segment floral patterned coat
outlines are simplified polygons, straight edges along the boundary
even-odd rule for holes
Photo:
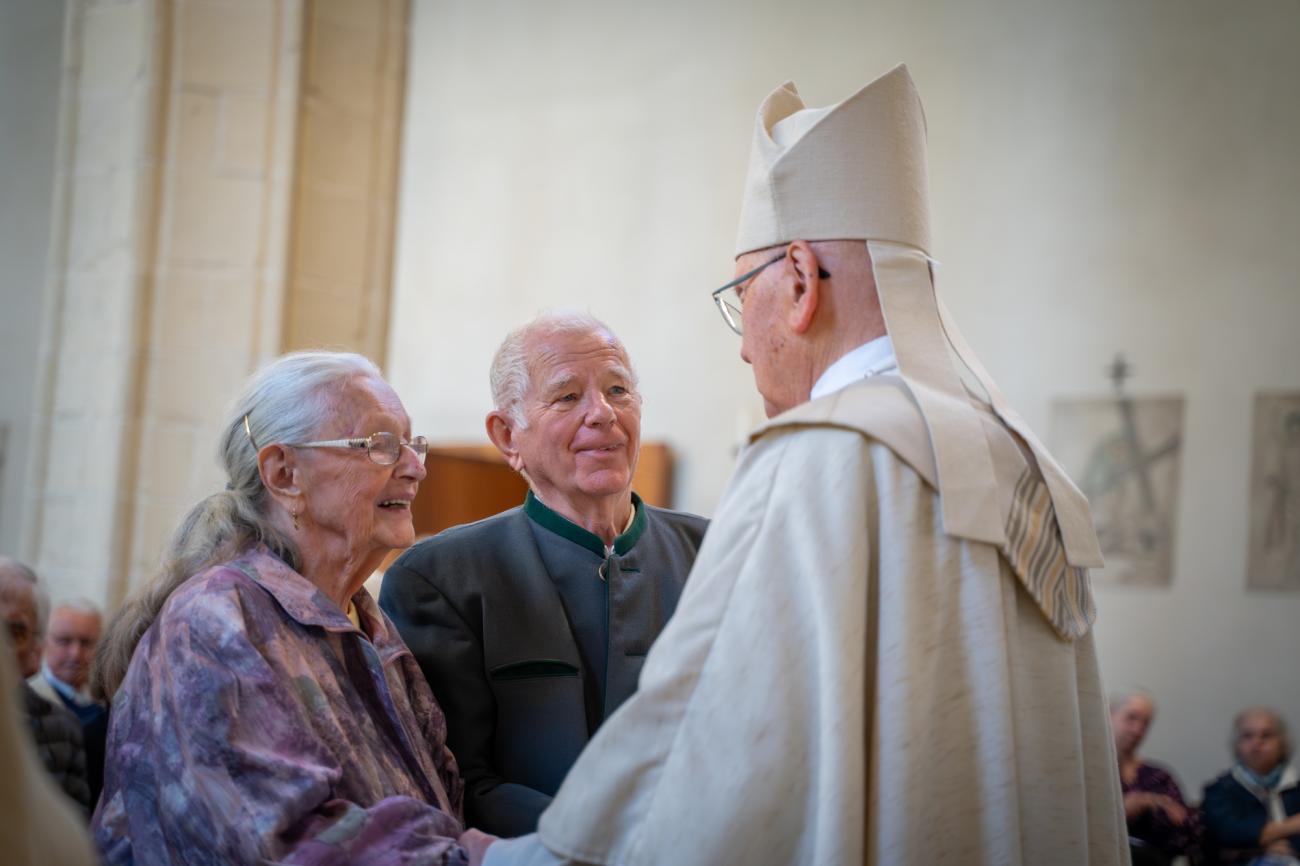
[[[97,845],[109,864],[249,864],[270,861],[301,864],[462,864],[467,858],[455,839],[461,831],[462,786],[453,757],[445,746],[445,719],[408,649],[364,589],[352,597],[369,639],[313,584],[261,547],[192,577],[174,593],[140,643],[112,707],[104,789],[92,826]]]

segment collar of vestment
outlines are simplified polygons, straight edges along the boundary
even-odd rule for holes
[[[529,489],[524,505],[525,514],[540,526],[586,549],[603,558],[607,556],[607,547],[600,537],[575,523],[547,506]],[[632,522],[624,532],[616,537],[612,547],[614,553],[621,556],[627,554],[636,544],[646,527],[646,521],[642,499],[633,491],[631,496],[634,512]]]
[[[240,571],[264,588],[276,601],[287,615],[302,625],[315,626],[334,632],[356,632],[366,637],[368,632],[370,638],[378,647],[387,631],[377,606],[364,587],[350,598],[361,620],[367,624],[367,629],[360,628],[316,585],[278,558],[265,545],[259,545],[226,565]]]
[[[891,339],[888,335],[882,335],[846,353],[829,366],[818,379],[811,390],[810,399],[816,399],[835,392],[865,378],[869,378],[897,367]]]

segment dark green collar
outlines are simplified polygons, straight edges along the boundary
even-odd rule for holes
[[[523,507],[526,515],[542,527],[591,551],[602,558],[606,557],[606,546],[600,537],[571,521],[547,506],[529,490]],[[643,505],[639,496],[634,491],[631,495],[634,511],[634,517],[629,528],[615,539],[613,547],[616,554],[622,556],[632,549],[645,529],[646,519]]]

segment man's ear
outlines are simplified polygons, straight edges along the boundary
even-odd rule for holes
[[[822,271],[815,252],[807,241],[797,239],[787,248],[787,257],[790,261],[795,280],[792,286],[793,295],[787,315],[787,322],[792,331],[797,334],[804,334],[811,325],[820,303],[821,275]]]
[[[292,449],[280,444],[272,444],[262,448],[258,454],[259,473],[264,486],[273,497],[282,502],[299,500],[303,494],[295,453]]]
[[[519,452],[514,429],[514,421],[505,413],[499,410],[494,410],[487,415],[485,423],[487,435],[494,445],[506,459],[511,468],[521,473],[524,467],[522,458]]]

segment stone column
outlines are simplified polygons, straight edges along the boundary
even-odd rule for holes
[[[346,345],[382,364],[386,355],[395,211],[406,60],[408,9],[407,0],[309,0],[304,42],[293,226],[284,335],[285,349]]]
[[[287,346],[319,342],[367,351],[383,361],[395,154],[405,50],[405,3],[283,0],[69,0],[51,282],[33,440],[49,447],[34,449],[24,554],[49,582],[52,596],[85,595],[113,606],[153,571],[167,536],[188,507],[224,483],[214,459],[220,421],[248,373]],[[363,324],[346,331],[323,327],[300,296],[319,285]],[[368,148],[345,157],[332,152],[344,127]],[[323,111],[328,122],[298,134]]]

